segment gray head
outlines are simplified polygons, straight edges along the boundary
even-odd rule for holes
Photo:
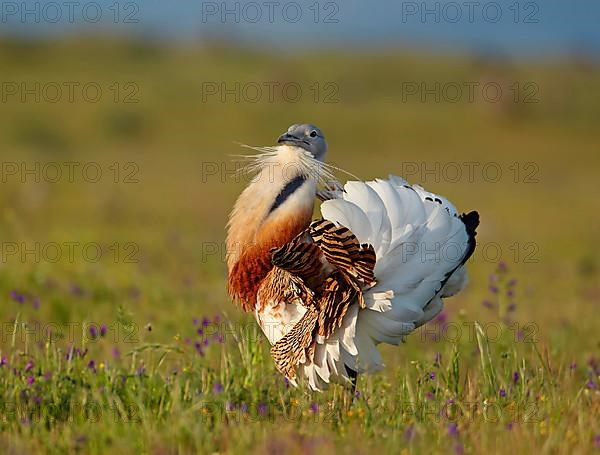
[[[289,127],[287,131],[278,138],[278,143],[288,145],[299,147],[309,152],[317,159],[322,160],[327,150],[327,144],[324,136],[320,129],[314,125],[310,124],[294,124]]]

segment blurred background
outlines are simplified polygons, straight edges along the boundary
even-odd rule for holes
[[[195,2],[184,0],[173,3],[146,0],[142,2],[2,2],[0,26],[0,133],[1,173],[0,210],[2,321],[10,321],[18,310],[42,321],[114,321],[118,305],[130,310],[139,326],[151,323],[158,341],[176,335],[193,317],[224,312],[234,319],[240,316],[225,294],[224,237],[228,212],[248,180],[231,155],[245,153],[236,143],[270,146],[291,122],[317,123],[329,139],[329,161],[364,180],[395,173],[451,199],[461,211],[480,210],[479,249],[470,263],[472,283],[466,292],[447,303],[446,318],[495,319],[497,314],[482,303],[488,291],[488,278],[502,260],[522,286],[515,311],[521,323],[534,322],[542,339],[589,354],[598,349],[597,314],[600,298],[597,246],[598,234],[600,139],[600,3],[591,1],[407,2]]]

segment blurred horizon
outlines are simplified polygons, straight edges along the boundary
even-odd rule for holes
[[[292,55],[298,48],[342,50],[350,51],[378,49],[476,55],[505,59],[551,59],[572,56],[597,60],[600,56],[600,2],[577,0],[568,3],[557,0],[539,2],[503,0],[498,2],[404,1],[383,0],[375,5],[353,0],[342,3],[325,1],[321,2],[194,2],[186,0],[177,3],[177,7],[153,0],[141,3],[107,1],[66,3],[28,0],[23,2],[4,2],[0,11],[2,24],[0,37],[36,39],[53,39],[66,36],[93,36],[97,38],[119,36],[140,40],[176,44],[226,43],[232,46],[247,46],[289,51]]]

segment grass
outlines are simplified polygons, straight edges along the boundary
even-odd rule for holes
[[[491,294],[487,306],[503,314],[495,324],[470,322],[461,316],[451,323],[444,312],[427,328],[413,335],[425,346],[406,345],[406,364],[383,375],[361,378],[355,396],[339,385],[321,394],[290,387],[274,370],[265,341],[251,320],[233,323],[220,316],[186,319],[170,339],[153,336],[154,326],[139,327],[121,307],[115,325],[87,321],[76,327],[46,326],[24,316],[32,311],[29,297],[12,295],[20,311],[14,321],[8,351],[4,352],[0,372],[3,441],[12,451],[78,452],[102,453],[109,449],[145,453],[284,452],[367,452],[372,450],[416,452],[457,452],[502,451],[507,443],[515,450],[542,450],[574,453],[598,443],[598,360],[590,360],[588,364],[567,363],[563,355],[550,352],[531,329],[517,327],[513,295],[518,295],[519,286],[502,266],[491,278]]]
[[[3,82],[98,82],[109,94],[96,102],[23,102],[14,97],[0,104],[0,148],[2,155],[0,298],[0,442],[7,452],[104,453],[109,450],[128,453],[347,452],[440,453],[517,452],[588,453],[600,446],[598,303],[597,215],[600,205],[597,186],[600,80],[597,67],[574,62],[489,62],[479,59],[394,53],[357,55],[324,53],[286,56],[216,47],[171,49],[120,41],[26,43],[2,40],[0,47]],[[478,209],[482,216],[478,250],[469,265],[472,282],[463,294],[448,300],[441,317],[412,335],[402,347],[382,347],[387,369],[378,375],[360,378],[356,398],[338,385],[321,394],[288,387],[273,366],[266,341],[249,316],[241,315],[226,297],[223,240],[227,212],[246,181],[229,176],[234,167],[228,155],[241,152],[233,141],[266,145],[292,122],[311,120],[324,130],[331,146],[328,160],[366,179],[394,172],[449,197],[462,210]],[[505,83],[534,81],[539,87],[539,103],[432,102],[402,101],[402,82],[463,82],[491,80]],[[202,100],[203,82],[296,82],[305,88],[316,82],[338,84],[339,103],[323,103],[306,96],[296,103],[262,100],[256,103]],[[34,169],[55,162],[65,171],[67,161],[79,164],[73,182],[65,174],[56,181],[6,173],[7,162]],[[138,104],[115,103],[108,87],[114,83],[136,83]],[[103,171],[98,182],[87,181],[78,170],[93,162]],[[493,162],[504,172],[494,183],[478,171]],[[464,173],[457,179],[445,178],[441,169],[457,162]],[[465,171],[467,161],[479,164],[472,180]],[[52,244],[59,246],[60,258],[53,262]],[[534,170],[534,182],[524,177]]]

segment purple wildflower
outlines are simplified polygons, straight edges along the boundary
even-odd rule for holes
[[[240,407],[241,412],[243,413],[247,413],[248,411],[248,405],[246,403],[242,403]]]
[[[483,306],[488,309],[493,309],[495,306],[496,305],[492,302],[487,300],[484,300],[482,303]]]
[[[29,371],[34,368],[34,364],[32,360],[29,360],[26,365],[25,367],[25,371]]]
[[[598,387],[597,386],[593,380],[591,378],[586,384],[586,387],[589,389],[594,390]]]
[[[517,284],[517,280],[516,279],[512,279],[508,281],[507,284],[508,287],[513,287]]]
[[[500,398],[501,397],[506,397],[506,390],[503,388],[502,387],[499,391]]]
[[[515,294],[515,293],[514,289],[508,289],[506,293],[507,297],[509,298],[513,298]]]
[[[313,402],[310,406],[310,409],[313,414],[315,414],[319,412],[319,407],[317,403]]]
[[[407,426],[404,432],[404,436],[407,441],[411,441],[414,438],[415,434],[415,429],[413,425],[408,425],[410,426]]]
[[[499,273],[503,273],[507,271],[508,269],[508,267],[505,261],[500,261],[497,268]]]
[[[507,312],[514,312],[516,309],[516,304],[512,303],[510,304],[509,304],[507,308]]]
[[[213,391],[215,394],[219,394],[219,393],[223,392],[224,389],[222,384],[220,383],[215,383],[213,387]]]
[[[71,283],[70,287],[70,291],[72,295],[79,297],[83,295],[84,293],[83,289],[77,284],[75,283]]]
[[[214,324],[219,324],[221,320],[221,316],[219,315],[215,315],[215,316],[213,320]]]
[[[202,326],[207,327],[210,325],[210,321],[209,318],[205,317],[203,317],[202,322]]]
[[[192,322],[194,326],[198,325],[199,322],[197,318],[193,318],[192,321]]]
[[[510,422],[506,424],[506,429],[510,431],[513,428],[514,424],[513,422]]]
[[[35,297],[32,301],[32,307],[36,310],[38,310],[40,306],[40,301],[38,297]]]
[[[198,328],[196,331],[196,332],[199,336],[203,336],[204,334],[204,330],[202,328]]]
[[[23,304],[25,301],[25,296],[21,294],[17,291],[16,290],[12,290],[10,293],[11,298],[17,302],[21,304]]]
[[[44,380],[49,381],[52,377],[52,372],[50,371],[46,371],[48,372],[44,373]]]
[[[98,334],[97,328],[93,325],[90,325],[89,330],[90,339],[94,340],[97,338]]]
[[[435,380],[436,374],[435,376],[435,372],[430,372],[429,375],[429,379],[431,380]]]
[[[41,404],[42,400],[42,398],[41,397],[36,395],[36,396],[33,397],[33,400],[36,405],[37,405]]]
[[[112,357],[116,360],[120,359],[120,355],[121,355],[120,351],[117,347],[113,347],[112,352]]]
[[[96,369],[95,362],[93,359],[89,361],[87,365],[87,368],[93,371],[93,373],[96,373]]]
[[[600,434],[597,434],[594,438],[594,443],[597,448],[600,448]]]
[[[497,294],[499,290],[497,286],[495,285],[489,285],[489,287],[488,288],[491,293],[496,294]]]
[[[258,413],[260,416],[264,416],[267,414],[268,408],[266,404],[264,403],[260,403],[257,408],[258,412]]]
[[[458,455],[462,455],[464,452],[464,448],[462,444],[460,443],[458,443],[454,445],[454,453]]]
[[[0,367],[4,366],[8,364],[7,357],[3,356],[0,359]]]
[[[456,423],[453,422],[449,424],[447,429],[448,433],[448,435],[454,437],[458,436],[458,429]]]
[[[577,365],[575,361],[574,361],[570,364],[569,368],[572,370],[576,369]]]
[[[355,391],[355,395],[354,393],[356,399],[360,399],[362,395],[360,391]]]
[[[27,378],[27,382],[30,386],[31,385],[35,382],[35,378],[32,376],[28,376]]]
[[[513,375],[513,383],[515,384],[519,382],[520,376],[518,372],[514,372]]]
[[[102,324],[100,328],[100,335],[101,337],[105,337],[107,333],[107,326],[104,324]]]
[[[442,312],[436,317],[435,321],[442,325],[446,324],[448,319],[448,316],[446,312]]]

